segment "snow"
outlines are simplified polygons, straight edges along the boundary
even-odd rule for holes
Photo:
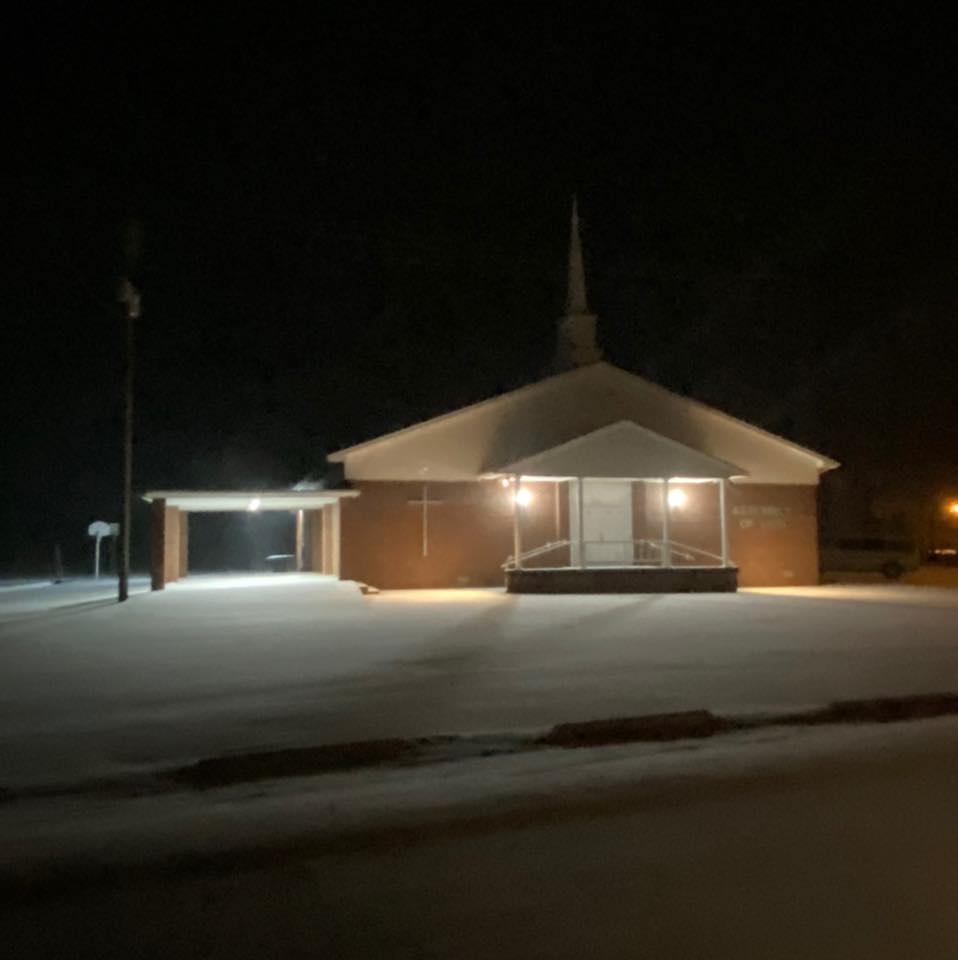
[[[0,907],[6,944],[15,956],[298,957],[577,957],[736,958],[883,960],[905,956],[952,960],[958,938],[953,892],[958,881],[958,779],[955,768],[958,719],[891,726],[768,731],[679,746],[629,746],[466,761],[439,767],[332,776],[187,797],[155,797],[134,801],[56,803],[8,808],[0,825],[5,878],[39,857],[55,867],[83,863],[95,878],[48,899]],[[146,861],[155,868],[123,883],[124,869]]]
[[[589,811],[605,797],[629,796],[631,802],[663,802],[688,790],[707,791],[717,784],[759,781],[813,769],[821,773],[841,766],[848,772],[883,762],[898,763],[901,757],[942,757],[958,743],[958,717],[892,725],[843,726],[824,728],[771,728],[700,741],[620,745],[467,759],[418,767],[385,768],[224,787],[213,790],[150,794],[135,799],[93,795],[62,796],[16,803],[5,808],[0,827],[3,870],[27,874],[34,865],[64,861],[88,864],[163,863],[176,854],[205,855],[282,845],[301,838],[313,847],[376,834],[383,830],[436,830],[449,823],[484,818],[495,820],[507,812],[560,804],[570,810]]]
[[[494,590],[398,592],[363,598],[354,586],[315,576],[189,577],[159,594],[140,593],[121,606],[101,592],[9,591],[0,596],[0,785],[8,788],[110,775],[227,752],[392,736],[536,729],[564,721],[706,707],[719,712],[800,708],[839,699],[958,689],[957,591],[915,587],[867,585],[705,595],[513,597]]]
[[[103,576],[98,581],[91,577],[73,579],[57,583],[50,580],[41,580],[14,582],[0,582],[0,623],[35,615],[47,614],[57,609],[69,609],[84,604],[114,601],[117,595],[116,579]],[[130,595],[149,591],[149,579],[145,577],[132,577],[130,583]]]
[[[12,591],[19,591],[44,587],[52,585],[52,581],[48,580],[27,580],[23,579],[15,580],[0,580],[0,593]]]

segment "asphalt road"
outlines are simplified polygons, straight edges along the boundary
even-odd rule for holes
[[[651,753],[618,747],[526,760],[507,758],[332,784],[304,781],[273,795],[270,788],[192,800],[128,801],[124,830],[101,834],[100,857],[135,841],[139,816],[142,857],[163,832],[179,844],[159,859],[156,873],[129,874],[129,865],[37,899],[6,898],[0,912],[6,955],[18,957],[227,958],[497,958],[596,958],[836,960],[952,960],[958,953],[958,816],[958,720],[944,720],[890,727],[819,731]],[[252,861],[239,855],[253,836],[260,852]],[[217,822],[217,842],[196,853]],[[80,833],[98,819],[95,813],[75,826]],[[345,830],[356,809],[349,797],[366,813]],[[269,836],[277,846],[275,858],[261,844]],[[20,813],[26,833],[40,830]]]

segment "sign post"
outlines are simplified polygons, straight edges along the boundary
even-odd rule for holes
[[[113,536],[113,528],[117,525],[107,523],[103,521],[95,521],[88,526],[88,535],[95,539],[94,558],[94,578],[99,580],[100,572],[101,540],[105,537]]]

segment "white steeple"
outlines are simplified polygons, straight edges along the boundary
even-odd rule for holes
[[[560,367],[575,367],[588,365],[601,359],[601,352],[596,341],[596,325],[597,317],[589,312],[587,299],[585,275],[576,196],[572,205],[568,271],[568,280],[565,316],[559,322],[557,358]]]

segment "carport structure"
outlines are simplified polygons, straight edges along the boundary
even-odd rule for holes
[[[295,569],[338,576],[340,571],[340,503],[342,499],[360,496],[357,490],[259,490],[161,490],[146,493],[143,498],[151,505],[150,556],[151,589],[158,590],[186,576],[189,568],[189,513],[278,511],[296,514]]]

